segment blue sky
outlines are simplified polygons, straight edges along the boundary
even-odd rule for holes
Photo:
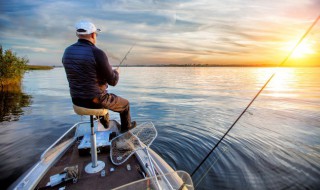
[[[87,1],[44,0],[40,1],[34,0],[10,0],[0,2],[0,43],[4,49],[12,49],[20,56],[25,56],[29,58],[29,64],[40,65],[61,65],[61,59],[64,49],[76,41],[75,30],[74,26],[77,21],[88,20],[92,22],[103,31],[98,37],[97,46],[107,52],[110,62],[116,66],[133,43],[137,43],[124,64],[240,64],[277,63],[282,60],[290,49],[296,43],[306,30],[320,13],[320,0],[314,0],[194,0],[171,0],[151,0],[141,1],[137,0]],[[320,49],[319,40],[320,26],[319,22],[308,38],[309,47],[302,52],[299,58],[308,56],[318,60]]]

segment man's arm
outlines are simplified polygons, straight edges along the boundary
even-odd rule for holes
[[[93,51],[97,66],[97,72],[99,80],[100,80],[105,83],[106,81],[109,85],[114,86],[118,83],[119,77],[119,73],[115,70],[113,70],[111,65],[110,65],[107,57],[105,53],[101,50],[97,48],[94,48]]]

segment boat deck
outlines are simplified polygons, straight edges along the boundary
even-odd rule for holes
[[[106,176],[102,177],[100,172],[94,174],[90,174],[86,173],[84,169],[87,164],[91,162],[91,158],[90,154],[83,156],[79,156],[78,149],[78,143],[75,143],[62,157],[47,173],[42,179],[37,186],[36,189],[58,189],[65,186],[65,189],[97,189],[95,190],[104,189],[111,189],[143,178],[142,174],[139,172],[140,166],[138,161],[134,155],[127,161],[123,164],[119,166],[113,165],[110,160],[109,150],[105,150],[98,154],[98,160],[105,162],[105,175]],[[73,184],[72,180],[67,182],[63,182],[53,187],[45,187],[50,180],[50,176],[63,172],[65,167],[76,166],[74,165],[78,165],[78,182]],[[127,164],[130,164],[131,170],[127,171]],[[113,172],[109,172],[111,168],[115,168]]]

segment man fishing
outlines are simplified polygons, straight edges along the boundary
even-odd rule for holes
[[[66,73],[69,84],[70,92],[73,104],[82,107],[94,109],[99,109],[104,108],[120,113],[121,125],[121,132],[123,133],[135,127],[136,123],[135,121],[131,122],[130,109],[129,101],[128,100],[111,93],[107,92],[108,85],[114,86],[118,83],[119,77],[119,69],[113,70],[104,51],[95,46],[99,30],[101,29],[97,29],[93,23],[86,21],[81,21],[76,24],[76,33],[78,40],[76,43],[66,48],[62,60]],[[108,114],[100,119],[100,121],[107,129],[109,124],[109,116]]]

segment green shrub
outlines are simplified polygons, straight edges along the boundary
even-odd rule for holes
[[[27,67],[27,64],[29,60],[25,58],[21,58],[16,55],[12,50],[7,50],[3,51],[2,46],[0,46],[0,83],[2,88],[7,85],[16,84],[20,83],[24,73]]]

